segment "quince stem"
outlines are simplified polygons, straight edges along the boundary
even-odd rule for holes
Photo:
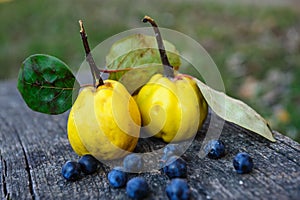
[[[153,28],[155,33],[155,35],[157,42],[159,50],[162,63],[164,66],[164,76],[172,78],[174,78],[174,72],[173,67],[170,63],[167,56],[165,49],[165,47],[163,43],[162,37],[157,24],[156,23],[151,17],[147,16],[146,16],[141,20],[145,23],[149,22]]]
[[[95,88],[100,87],[98,86],[104,85],[103,79],[102,79],[100,75],[100,71],[97,67],[95,63],[94,59],[91,53],[89,45],[87,38],[87,34],[86,33],[83,25],[83,21],[81,20],[79,20],[80,29],[80,33],[82,40],[86,55],[86,59],[89,64],[93,78],[93,84]]]

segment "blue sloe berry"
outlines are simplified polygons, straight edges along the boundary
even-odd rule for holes
[[[176,156],[172,156],[167,160],[167,164],[163,169],[164,173],[170,178],[176,178],[178,177],[183,178],[187,177],[187,165],[185,161],[180,157]]]
[[[134,199],[141,199],[147,196],[149,192],[149,188],[148,184],[144,178],[140,177],[137,177],[130,179],[127,183],[126,187],[126,191],[128,196]]]
[[[132,153],[134,154],[130,154],[125,157],[123,161],[123,166],[125,170],[125,171],[135,173],[142,171],[144,163],[143,160],[142,156],[138,155],[140,154],[136,154]]]
[[[189,187],[186,181],[182,179],[176,178],[174,179],[172,179],[170,183],[167,184],[166,189],[166,193],[169,199],[172,200],[187,200],[190,198],[190,194],[191,192]]]
[[[233,160],[233,165],[237,173],[241,174],[250,173],[252,171],[253,167],[254,166],[253,161],[249,154],[245,152],[241,152],[236,155]]]
[[[85,174],[91,174],[96,172],[98,168],[99,163],[98,160],[91,155],[88,154],[83,156],[79,159],[78,163],[81,165],[82,172]]]
[[[78,162],[72,161],[67,161],[63,166],[61,171],[62,175],[66,180],[71,181],[75,181],[79,179],[80,178],[81,168],[80,164]]]
[[[219,140],[210,140],[207,144],[204,149],[205,151],[205,152],[209,158],[216,159],[223,157],[225,154],[225,146],[223,142]]]
[[[124,186],[126,184],[127,180],[127,173],[125,172],[124,171],[122,167],[115,167],[115,168],[111,170],[108,174],[108,180],[111,186],[115,188],[119,188]]]

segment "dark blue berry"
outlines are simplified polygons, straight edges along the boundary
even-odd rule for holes
[[[140,177],[135,177],[128,181],[126,187],[126,191],[128,196],[134,199],[141,199],[147,196],[149,192],[149,188],[148,184],[144,178]]]
[[[80,178],[81,168],[80,164],[74,161],[67,161],[63,166],[61,171],[62,175],[66,180],[71,181],[75,181],[79,179]]]
[[[205,147],[205,151],[208,157],[213,159],[217,159],[223,157],[225,154],[225,146],[223,142],[219,140],[210,140],[206,146]]]
[[[164,167],[167,162],[167,160],[171,157],[176,155],[171,151],[166,151],[168,152],[164,153],[159,161],[160,161],[160,166],[161,168]]]
[[[162,169],[165,165],[167,161],[171,156],[175,156],[175,155],[179,156],[181,152],[180,151],[179,145],[177,144],[168,144],[168,145],[164,147],[163,152],[163,154],[160,160],[160,166]]]
[[[125,186],[125,185],[127,181],[127,176],[126,171],[125,173],[122,167],[115,167],[115,168],[111,170],[108,174],[108,180],[111,186],[115,188],[119,188]]]
[[[243,152],[242,153],[238,153],[233,160],[233,165],[237,173],[241,174],[250,173],[252,170],[254,164],[252,158],[247,153]]]
[[[187,165],[185,161],[181,158],[177,156],[172,156],[167,160],[167,164],[163,169],[164,173],[170,178],[183,178],[187,177]]]
[[[190,197],[190,189],[186,181],[182,179],[176,178],[175,179],[171,179],[173,180],[169,183],[168,184],[166,188],[166,193],[169,199],[172,200],[188,200]]]
[[[82,172],[86,174],[91,174],[97,171],[99,162],[98,161],[98,160],[91,155],[87,155],[89,154],[83,156],[78,160],[80,161],[78,161],[81,166]]]
[[[126,156],[123,161],[123,166],[125,170],[125,171],[135,173],[142,171],[144,162],[143,163],[143,159],[140,155],[136,154],[130,154]]]

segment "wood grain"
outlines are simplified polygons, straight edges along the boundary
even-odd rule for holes
[[[0,199],[128,199],[124,188],[120,189],[114,189],[110,187],[106,178],[110,167],[104,166],[95,174],[86,176],[75,182],[67,182],[60,174],[62,165],[68,160],[77,160],[78,156],[73,152],[68,142],[66,130],[67,114],[52,116],[38,113],[28,109],[16,89],[16,81],[0,82],[0,161]],[[188,176],[187,180],[192,190],[192,199],[296,199],[300,197],[300,144],[274,131],[277,142],[272,143],[257,135],[228,122],[223,127],[221,118],[218,123],[211,124],[212,130],[222,128],[221,140],[225,143],[227,152],[224,158],[216,160],[212,160],[208,158],[199,158],[199,153],[210,120],[209,116],[203,128],[197,135],[183,157],[188,162]],[[160,170],[147,173],[143,173],[139,175],[145,177],[149,184],[151,189],[147,199],[167,199],[165,192],[165,187],[169,180]],[[241,151],[246,151],[253,157],[255,165],[253,172],[245,175],[236,174],[231,163],[234,155]],[[160,148],[164,145],[161,141],[154,139],[142,139],[135,151],[143,152]]]

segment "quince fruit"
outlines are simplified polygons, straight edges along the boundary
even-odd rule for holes
[[[207,104],[196,84],[189,75],[179,74],[173,78],[165,77],[161,74],[155,74],[147,84],[142,87],[137,96],[136,100],[141,112],[143,128],[149,134],[162,139],[166,142],[176,142],[188,139],[193,137],[201,127],[207,115]]]
[[[144,16],[143,22],[149,22],[152,26],[154,30],[161,59],[164,69],[164,74],[157,74],[151,77],[150,81],[142,87],[137,96],[136,101],[140,109],[142,119],[143,129],[147,133],[156,137],[161,138],[166,142],[176,142],[192,138],[197,132],[202,125],[207,115],[208,110],[206,101],[205,100],[192,77],[184,74],[179,74],[174,71],[174,67],[170,64],[158,26],[154,20],[148,16]]]
[[[140,132],[141,119],[139,110],[136,103],[122,84],[116,81],[110,80],[106,80],[103,85],[96,87],[85,87],[80,93],[72,107],[69,115],[67,128],[69,141],[74,151],[81,156],[89,153],[99,160],[111,160],[123,157],[134,150],[138,140]]]

